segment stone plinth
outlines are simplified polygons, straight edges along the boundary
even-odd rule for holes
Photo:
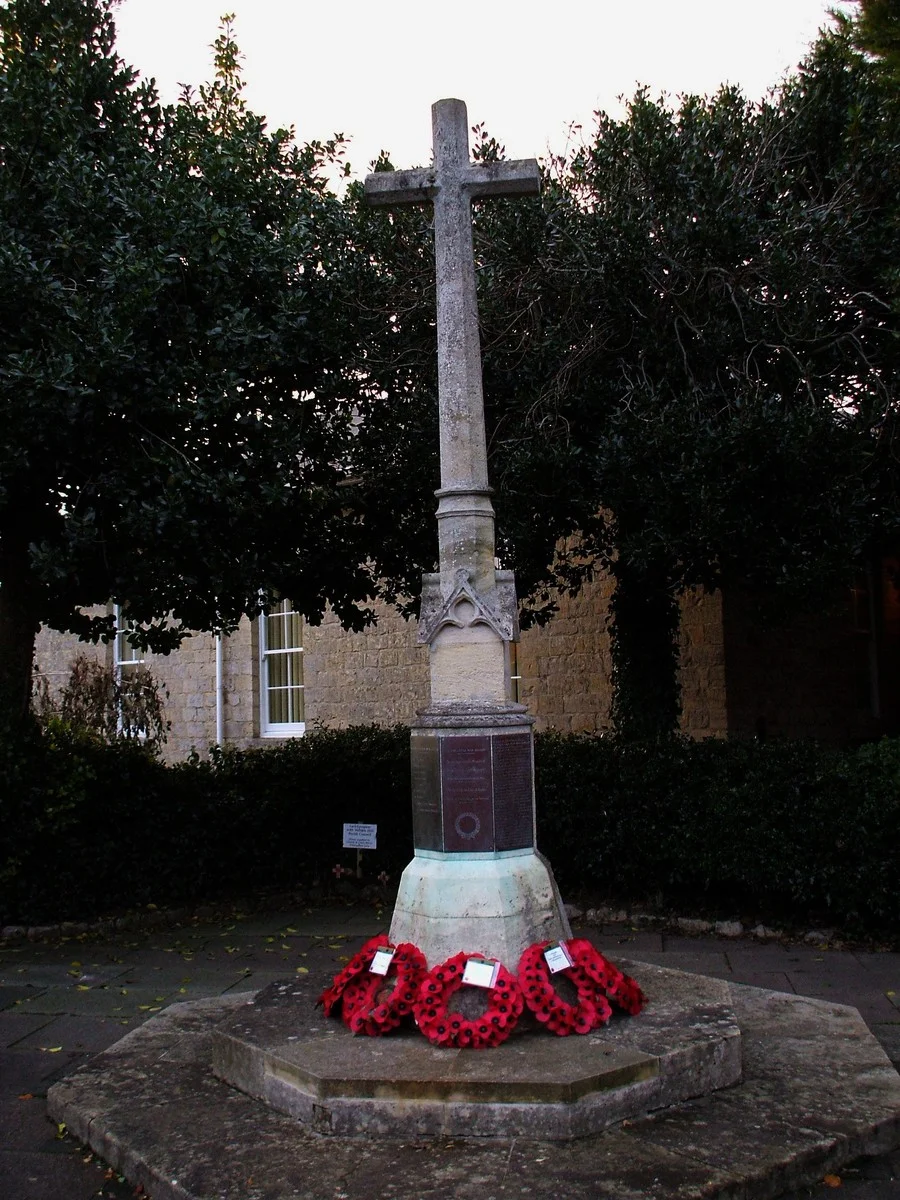
[[[213,1033],[212,1065],[217,1076],[324,1135],[389,1137],[530,1136],[564,1139],[589,1135],[620,1121],[734,1084],[741,1078],[741,1041],[726,983],[663,969],[625,964],[625,970],[636,970],[649,999],[646,1010],[636,1018],[614,1016],[608,1026],[589,1035],[557,1038],[538,1028],[515,1034],[499,1047],[487,1051],[436,1048],[414,1030],[378,1039],[354,1037],[340,1021],[298,1021],[298,987],[292,980],[266,988]]]
[[[569,939],[571,932],[553,876],[542,856],[533,849],[493,854],[447,854],[418,851],[402,874],[390,930],[392,943],[411,942],[422,950],[430,967],[461,951],[496,958],[514,971],[524,950],[535,941]]]

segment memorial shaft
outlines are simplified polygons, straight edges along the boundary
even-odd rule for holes
[[[368,200],[380,206],[430,202],[434,209],[441,485],[438,491],[439,572],[424,576],[418,640],[429,645],[430,702],[411,729],[411,753],[415,858],[403,873],[391,928],[391,939],[417,943],[431,963],[463,949],[487,953],[514,967],[522,950],[536,940],[569,935],[568,927],[551,872],[535,848],[532,717],[509,697],[509,645],[519,637],[513,573],[495,569],[494,520],[488,477],[471,208],[473,198],[539,193],[537,162],[470,162],[466,105],[453,99],[439,101],[432,108],[434,160],[431,168],[370,174],[365,183]]]
[[[471,203],[474,198],[495,195],[538,194],[540,184],[537,164],[533,159],[520,162],[470,163],[465,104],[453,99],[440,101],[432,109],[434,164],[431,169],[373,174],[365,182],[370,203],[388,205],[429,202],[433,204],[436,277],[437,348],[439,393],[441,486],[438,495],[439,561],[443,587],[450,585],[459,569],[471,571],[476,588],[491,588],[494,583],[494,517],[488,479],[481,364],[472,230]]]

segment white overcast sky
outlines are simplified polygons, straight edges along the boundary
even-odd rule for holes
[[[163,100],[175,100],[181,83],[196,84],[212,76],[212,44],[223,12],[235,12],[236,37],[243,53],[248,103],[274,126],[294,126],[299,140],[325,139],[338,130],[352,138],[348,157],[358,177],[382,148],[388,149],[397,168],[430,162],[430,105],[439,98],[458,97],[467,103],[470,123],[483,122],[514,159],[565,149],[569,123],[580,122],[590,131],[595,109],[618,112],[617,97],[632,95],[639,84],[649,85],[652,94],[711,93],[723,82],[739,84],[750,98],[759,98],[800,60],[835,0],[541,0],[301,0],[123,0],[116,14],[119,54],[146,77],[155,77]]]

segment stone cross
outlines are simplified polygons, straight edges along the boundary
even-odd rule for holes
[[[434,163],[430,168],[370,174],[365,184],[367,198],[372,205],[391,206],[429,202],[433,204],[437,291],[437,323],[441,477],[438,512],[441,577],[445,593],[459,568],[472,572],[476,590],[489,590],[493,587],[494,547],[493,512],[489,497],[471,212],[473,198],[538,194],[540,185],[537,161],[470,162],[467,122],[466,104],[457,99],[444,99],[432,106]]]

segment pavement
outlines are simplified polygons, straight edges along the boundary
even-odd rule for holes
[[[365,939],[385,927],[386,917],[370,907],[325,907],[268,913],[233,914],[223,921],[201,916],[170,927],[0,943],[0,1197],[4,1200],[80,1200],[95,1196],[122,1199],[135,1195],[130,1185],[51,1122],[46,1113],[46,1089],[173,1002],[246,992],[299,973],[321,978],[323,986]],[[900,953],[712,937],[693,937],[612,924],[578,928],[607,954],[765,988],[856,1006],[892,1061],[900,1069]],[[818,1185],[788,1194],[785,1200],[824,1200],[840,1188],[847,1200],[900,1200],[900,1150],[878,1158],[859,1160]],[[566,1196],[557,1189],[546,1196]]]

